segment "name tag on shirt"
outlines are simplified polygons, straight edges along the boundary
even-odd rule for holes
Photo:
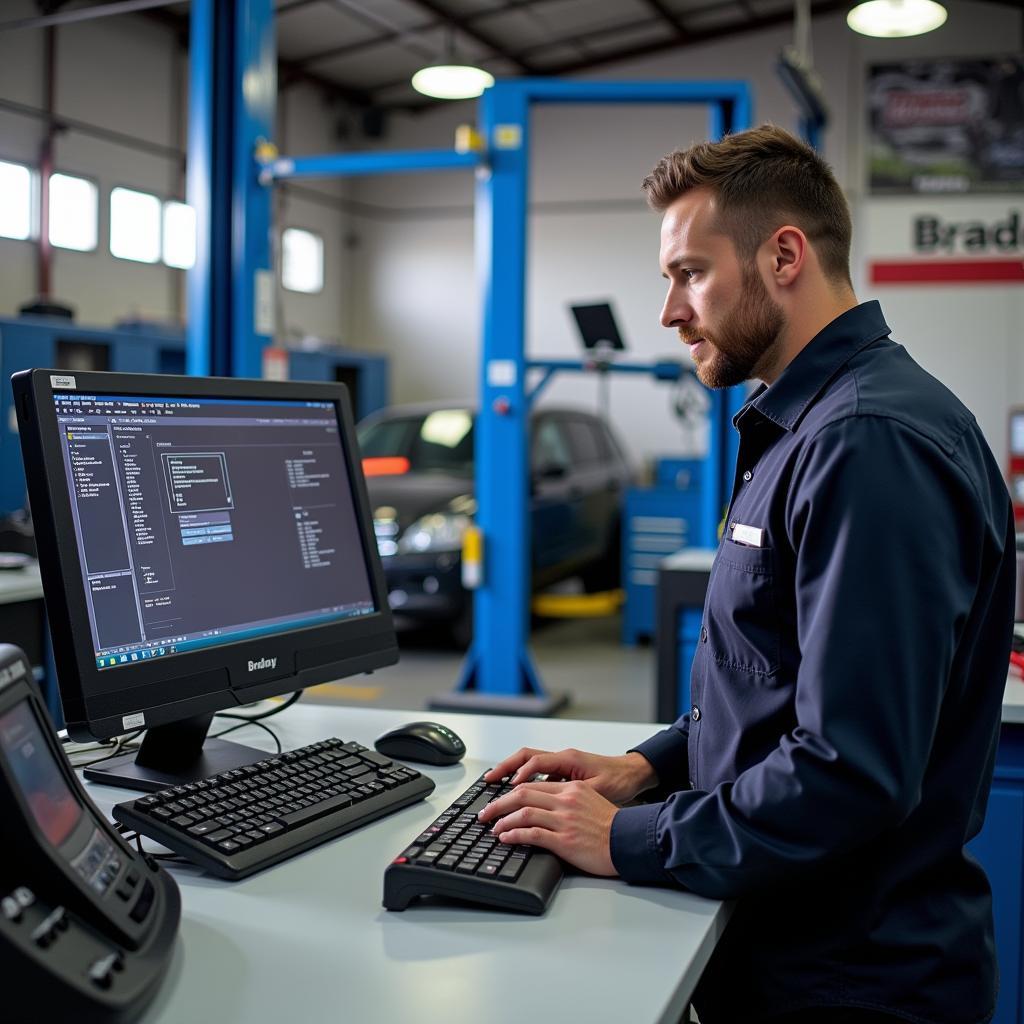
[[[741,544],[754,547],[764,547],[764,529],[738,523],[731,524],[732,535],[731,539],[735,542]]]

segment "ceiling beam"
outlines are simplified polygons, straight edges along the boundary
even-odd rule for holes
[[[660,18],[642,17],[642,18],[577,32],[573,38],[574,42],[583,44],[650,27],[663,27],[663,22]],[[525,57],[531,57],[553,48],[560,48],[563,44],[558,39],[527,46],[520,54]],[[688,33],[684,40],[677,37],[663,38],[658,42],[670,47],[684,45],[691,37]]]
[[[357,20],[376,29],[382,29],[386,32],[394,33],[394,40],[398,45],[424,59],[431,60],[436,56],[434,48],[409,38],[412,33],[396,25],[389,19],[376,13],[361,0],[328,0],[335,9],[341,9]]]
[[[432,14],[444,23],[476,41],[498,56],[508,61],[523,73],[529,75],[535,75],[539,73],[538,69],[508,50],[488,33],[479,29],[466,17],[452,13],[443,9],[433,0],[407,0]]]
[[[304,66],[340,57],[352,55],[396,40],[405,35],[421,34],[443,26],[445,22],[437,18],[431,19],[403,29],[392,28],[375,37],[356,43],[350,43],[331,47],[296,58],[292,58],[297,65]],[[462,20],[467,24],[474,24],[494,17],[559,1],[560,0],[509,0],[503,6],[483,9],[464,15]],[[293,5],[303,5],[324,0],[292,0]],[[279,12],[293,9],[290,6],[279,8]]]
[[[289,14],[296,10],[321,2],[321,0],[286,0],[274,9],[275,16],[279,17],[283,15]]]
[[[115,0],[115,2],[95,4],[82,8],[62,12],[58,10],[63,3],[49,4],[47,10],[55,12],[42,15],[16,19],[0,23],[0,32],[49,27],[95,20],[101,18],[139,12],[148,9],[168,6],[181,0]]]
[[[688,39],[688,34],[683,24],[677,17],[677,16],[666,7],[662,0],[645,0],[646,5],[658,15],[664,22],[670,26],[679,39],[684,40]]]
[[[350,55],[371,49],[377,46],[395,42],[404,36],[421,33],[437,27],[438,22],[428,22],[403,30],[392,30],[380,34],[372,38],[355,43],[349,43],[314,52],[298,58],[293,58],[295,65],[303,67],[307,67],[313,64]]]
[[[612,63],[643,57],[675,48],[688,47],[732,36],[763,30],[792,22],[793,18],[792,12],[788,10],[754,18],[738,25],[719,26],[712,29],[690,31],[684,43],[676,38],[654,42],[611,52],[593,59],[565,63],[544,69],[544,74],[554,76],[569,75]],[[849,9],[850,0],[820,0],[813,6],[812,15],[822,15]]]
[[[283,89],[297,83],[304,83],[319,89],[325,97],[340,99],[354,106],[362,108],[374,105],[370,91],[332,80],[305,69],[295,62],[278,58],[278,76],[279,88]],[[159,23],[175,32],[182,48],[187,50],[189,43],[189,34],[190,26],[188,17],[180,17],[168,11],[156,10],[142,14],[148,19]]]

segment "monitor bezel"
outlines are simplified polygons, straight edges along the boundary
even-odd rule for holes
[[[144,728],[171,723],[395,663],[399,652],[374,530],[347,388],[341,383],[276,381],[88,371],[70,374],[49,368],[18,372],[12,377],[43,586],[65,722],[72,737],[106,739],[132,730],[142,714]],[[375,612],[232,642],[101,671],[97,666],[57,423],[54,395],[76,393],[262,400],[327,401],[334,405],[343,455],[350,480]],[[134,685],[115,695],[96,695],[97,687],[107,689],[114,673],[131,672]],[[277,657],[276,669],[249,673],[248,661]],[[73,387],[52,387],[51,376],[74,379]]]

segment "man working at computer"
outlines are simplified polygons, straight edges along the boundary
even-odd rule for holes
[[[643,182],[650,204],[663,214],[660,260],[669,288],[661,319],[689,345],[700,378],[709,388],[763,381],[734,421],[741,437],[735,487],[710,582],[691,680],[693,707],[681,720],[621,757],[522,749],[492,769],[523,784],[480,812],[504,842],[544,846],[585,871],[740,901],[693,998],[703,1024],[907,1021],[947,1024],[987,1021],[994,1010],[996,975],[990,891],[983,871],[963,850],[983,821],[992,771],[1014,606],[1014,518],[1002,478],[971,413],[893,341],[876,302],[857,304],[849,276],[850,213],[833,174],[815,152],[781,129],[767,126],[670,154]],[[657,786],[659,800],[639,806],[619,806]],[[539,771],[569,782],[525,782]]]

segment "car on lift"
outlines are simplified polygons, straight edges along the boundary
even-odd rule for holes
[[[474,409],[468,404],[392,407],[373,413],[358,425],[358,437],[378,544],[392,608],[396,617],[448,627],[459,644],[465,645],[472,633],[472,600],[461,579],[461,550],[464,535],[476,512],[474,489]],[[530,501],[532,589],[537,590],[576,575],[589,593],[619,586],[622,498],[634,475],[622,447],[602,417],[580,409],[543,407],[530,414]]]

